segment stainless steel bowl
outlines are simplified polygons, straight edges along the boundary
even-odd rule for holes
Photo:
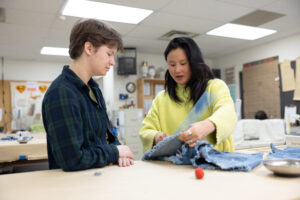
[[[282,176],[295,177],[300,176],[300,160],[298,159],[266,159],[268,160],[264,160],[263,163],[265,167],[275,173],[273,174],[275,175]]]

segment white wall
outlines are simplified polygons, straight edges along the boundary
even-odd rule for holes
[[[8,60],[4,59],[4,79],[7,80],[18,80],[39,81],[53,81],[61,72],[63,67],[66,63],[44,62],[29,61],[21,60]]]
[[[114,100],[114,110],[118,109],[125,104],[129,104],[132,99],[134,103],[137,107],[137,90],[133,93],[131,94],[127,92],[125,87],[128,82],[134,82],[137,86],[137,80],[142,77],[141,67],[143,62],[143,61],[147,61],[148,65],[152,65],[154,66],[156,70],[160,68],[167,69],[167,65],[165,60],[163,54],[151,54],[137,53],[137,75],[133,75],[123,76],[117,75],[117,70],[115,67],[114,78],[115,76],[114,81],[115,82],[113,92],[114,90],[114,95],[115,99]],[[125,100],[119,100],[119,95],[120,93],[129,95],[129,99],[127,101]],[[212,67],[213,65],[213,61],[208,59],[205,59],[205,61],[208,65]],[[112,88],[108,90],[112,92]],[[110,85],[107,86],[110,87]]]
[[[113,90],[114,92],[114,108],[115,110],[119,109],[119,107],[124,105],[125,104],[130,103],[131,100],[133,100],[135,105],[137,105],[137,90],[133,93],[131,94],[127,92],[125,87],[128,82],[134,82],[137,86],[137,80],[142,77],[141,66],[143,61],[147,61],[149,65],[153,65],[157,69],[161,67],[162,68],[166,69],[166,63],[164,59],[163,55],[157,54],[146,54],[137,52],[137,75],[133,75],[123,76],[117,75],[117,70],[115,67],[114,74],[115,79],[114,77],[115,82]],[[129,94],[129,98],[128,101],[123,100],[119,100],[119,95],[120,93],[125,94]]]
[[[125,87],[128,82],[133,82],[137,84],[137,79],[142,77],[141,69],[141,65],[143,61],[147,61],[149,65],[153,65],[156,69],[161,68],[167,69],[166,63],[164,58],[162,54],[147,54],[137,52],[137,75],[121,76],[117,74],[117,67],[112,67],[105,77],[99,78],[96,80],[99,84],[102,90],[104,97],[106,101],[108,110],[117,110],[126,103],[130,103],[132,99],[137,106],[137,91],[131,94],[127,92]],[[48,62],[28,61],[24,60],[20,60],[4,59],[4,80],[14,80],[37,81],[52,81],[62,72],[63,66],[71,63]],[[129,101],[119,100],[119,93],[129,94]],[[210,66],[213,64],[212,60],[206,59],[206,63]]]
[[[251,48],[228,55],[214,59],[213,61],[214,65],[218,68],[223,69],[222,72],[224,72],[224,68],[235,67],[235,76],[236,84],[237,88],[236,93],[237,98],[240,98],[239,89],[239,72],[242,71],[243,64],[253,61],[275,56],[279,56],[279,63],[286,59],[293,60],[300,56],[300,33],[286,38],[271,42],[266,44]]]
[[[96,80],[99,84],[103,92],[104,97],[105,97],[108,109],[117,109],[125,103],[119,101],[119,93],[128,93],[125,88],[126,83],[130,81],[135,82],[140,76],[140,65],[144,60],[148,62],[149,65],[153,65],[156,67],[166,67],[164,59],[162,55],[149,54],[137,53],[137,75],[123,76],[117,75],[117,71],[116,67],[112,67],[105,77]],[[47,62],[20,60],[4,59],[4,80],[14,80],[37,81],[52,81],[62,72],[63,66],[71,63]],[[136,99],[136,92],[129,96],[133,99],[135,104],[137,104]]]

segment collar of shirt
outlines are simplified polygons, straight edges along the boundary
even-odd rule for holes
[[[67,79],[73,83],[74,85],[80,89],[81,89],[86,92],[86,94],[90,96],[90,88],[92,89],[96,98],[97,102],[94,103],[96,103],[101,107],[106,110],[106,107],[103,100],[102,102],[101,100],[103,97],[98,84],[92,78],[88,81],[88,85],[85,84],[70,68],[69,70],[69,65],[65,65],[63,68],[62,75]]]
[[[75,85],[79,88],[84,88],[84,90],[89,91],[89,89],[87,85],[70,69],[68,65],[67,65],[63,67],[62,75],[66,77],[69,80]],[[96,87],[97,89],[99,86],[92,78],[88,81],[88,85],[92,88]]]

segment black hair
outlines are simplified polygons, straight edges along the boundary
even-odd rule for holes
[[[164,53],[165,60],[167,61],[167,56],[171,51],[179,48],[185,51],[189,64],[191,72],[191,77],[189,81],[185,84],[185,89],[190,88],[190,99],[195,104],[205,91],[209,80],[214,78],[214,75],[210,68],[205,63],[201,53],[200,49],[193,39],[186,37],[176,37],[170,41]],[[182,102],[176,94],[176,90],[177,84],[171,76],[167,69],[165,76],[165,88],[171,99],[178,103]]]
[[[268,119],[267,115],[264,111],[260,110],[256,112],[255,115],[255,119],[260,119],[261,120]]]

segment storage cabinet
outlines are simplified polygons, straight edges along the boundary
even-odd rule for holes
[[[139,160],[141,157],[143,153],[142,148],[142,144],[139,137],[139,130],[140,130],[142,126],[143,114],[143,110],[141,109],[125,109],[119,111],[119,136],[122,143],[130,147],[134,155],[134,160]]]
[[[152,102],[155,97],[160,91],[164,89],[164,86],[165,80],[161,79],[157,79],[141,78],[142,79],[138,79],[137,83],[138,95],[137,102],[138,108],[142,108],[144,112],[144,116],[147,114],[151,107],[152,103]]]

